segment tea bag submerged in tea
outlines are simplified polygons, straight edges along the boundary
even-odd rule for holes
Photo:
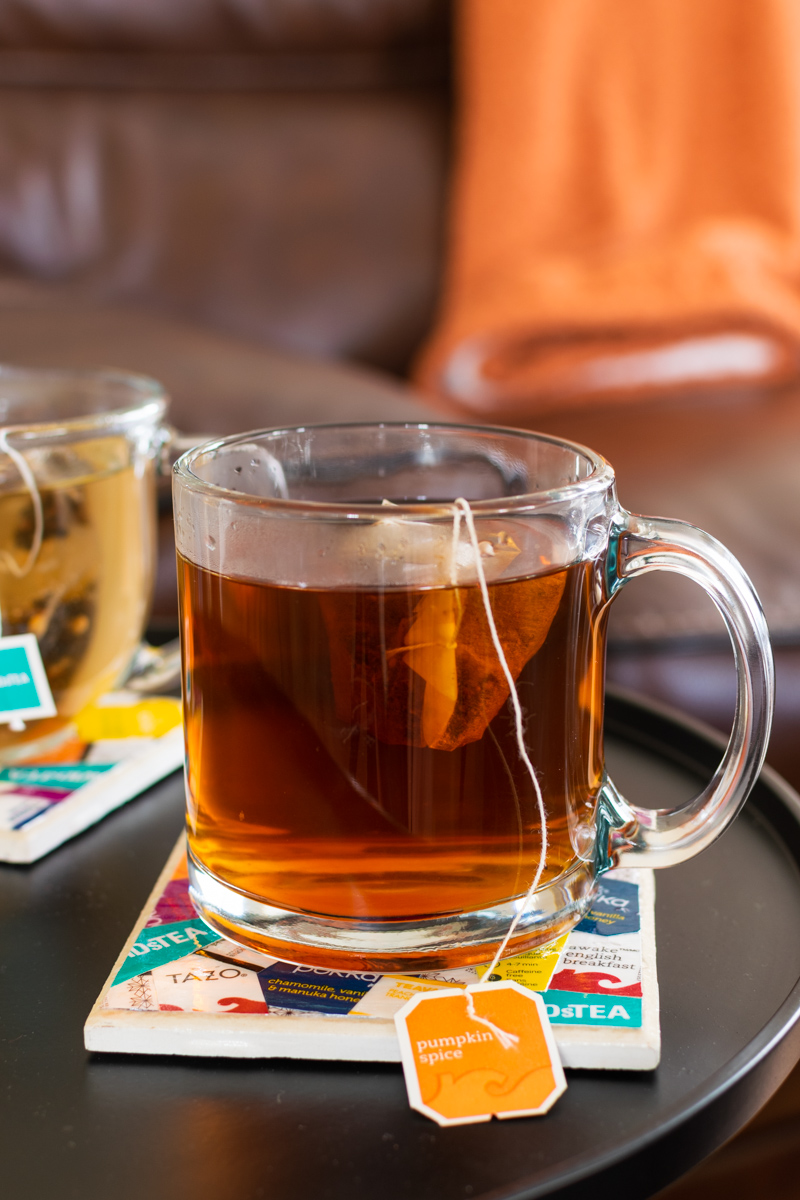
[[[421,743],[434,749],[451,750],[480,738],[509,696],[509,687],[501,669],[492,640],[480,592],[475,586],[425,594],[416,606],[416,619],[404,640],[410,647],[404,658],[406,665],[425,682],[420,718]],[[565,574],[560,572],[538,578],[534,587],[518,588],[511,582],[490,588],[491,604],[496,626],[513,679],[543,644],[563,594]]]
[[[149,569],[143,499],[147,482],[137,477],[126,438],[115,435],[55,448],[48,446],[26,450],[25,457],[6,441],[0,450],[0,603],[4,636],[34,633],[59,711],[71,715],[92,698],[97,677],[108,687],[126,666],[138,638],[147,594]]]
[[[347,603],[340,593],[322,593],[319,600],[330,640],[337,714],[344,723],[356,722],[383,742],[450,751],[479,739],[509,697],[509,687],[496,653],[476,575],[475,549],[469,542],[456,540],[453,529],[389,519],[377,524],[376,551],[404,542],[413,549],[410,575],[417,585],[351,594]],[[564,570],[527,579],[502,579],[521,552],[508,532],[495,528],[477,544],[497,629],[512,677],[516,679],[529,659],[541,648],[559,605],[567,577]]]

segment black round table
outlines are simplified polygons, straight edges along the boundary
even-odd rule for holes
[[[740,1128],[772,1094],[800,1056],[800,798],[774,774],[765,770],[742,816],[708,852],[657,875],[658,969],[662,1009],[663,1057],[654,1073],[568,1072],[569,1089],[547,1117],[441,1129],[409,1109],[400,1066],[379,1065],[88,1056],[82,1046],[82,1025],[181,827],[182,783],[177,774],[32,868],[0,867],[0,1192],[6,1200],[143,1200],[354,1200],[518,1200],[556,1194],[560,1197],[648,1197],[697,1163]],[[719,738],[621,694],[608,696],[608,761],[617,782],[636,802],[671,807],[708,777],[719,757]]]

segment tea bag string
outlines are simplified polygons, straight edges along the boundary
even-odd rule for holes
[[[0,558],[8,570],[17,578],[22,578],[30,572],[39,554],[42,545],[44,524],[43,507],[38,487],[33,472],[23,454],[8,442],[8,430],[2,429],[0,433],[0,452],[7,454],[16,467],[30,495],[34,513],[34,532],[32,542],[25,561],[21,567],[7,550],[0,551]]]
[[[517,746],[521,758],[530,776],[536,795],[541,824],[541,845],[538,865],[533,880],[506,933],[486,973],[490,977],[501,958],[528,904],[539,884],[545,865],[548,844],[545,807],[540,784],[524,743],[522,711],[514,679],[509,668],[499,636],[491,607],[486,578],[481,559],[480,548],[471,507],[466,499],[458,498],[454,503],[453,542],[453,554],[451,562],[451,578],[456,574],[456,550],[462,516],[465,522],[474,554],[476,570],[485,613],[495,650],[509,689],[514,716]],[[471,1018],[490,1027],[506,1049],[519,1039],[475,1014],[473,997],[468,986],[466,990],[468,1012]]]

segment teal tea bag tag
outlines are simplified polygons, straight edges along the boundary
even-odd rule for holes
[[[0,724],[9,724],[13,728],[18,723],[57,715],[55,706],[45,671],[36,637],[32,633],[28,634],[0,637]]]

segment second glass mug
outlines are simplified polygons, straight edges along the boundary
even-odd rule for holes
[[[85,706],[126,677],[126,686],[139,690],[158,690],[178,681],[174,653],[140,647],[154,580],[156,528],[155,479],[164,458],[181,440],[164,424],[168,400],[160,384],[149,378],[115,370],[20,368],[0,366],[0,636],[17,641],[34,636],[53,702],[21,720],[7,674],[0,695],[0,765],[51,754],[73,735],[73,720]]]
[[[189,869],[193,897],[207,923],[224,934],[287,961],[350,970],[415,971],[487,962],[517,919],[506,953],[517,954],[574,926],[590,903],[596,880],[612,865],[662,867],[680,862],[711,844],[740,809],[763,762],[772,717],[773,667],[765,619],[751,583],[732,555],[712,537],[680,521],[632,516],[618,505],[612,467],[585,447],[528,432],[449,425],[324,426],[250,433],[195,448],[178,459],[173,476],[184,679]],[[609,602],[633,576],[657,569],[676,571],[701,584],[719,609],[730,632],[737,666],[738,700],[731,740],[711,784],[676,811],[639,809],[622,797],[605,771],[603,751],[605,636]]]

